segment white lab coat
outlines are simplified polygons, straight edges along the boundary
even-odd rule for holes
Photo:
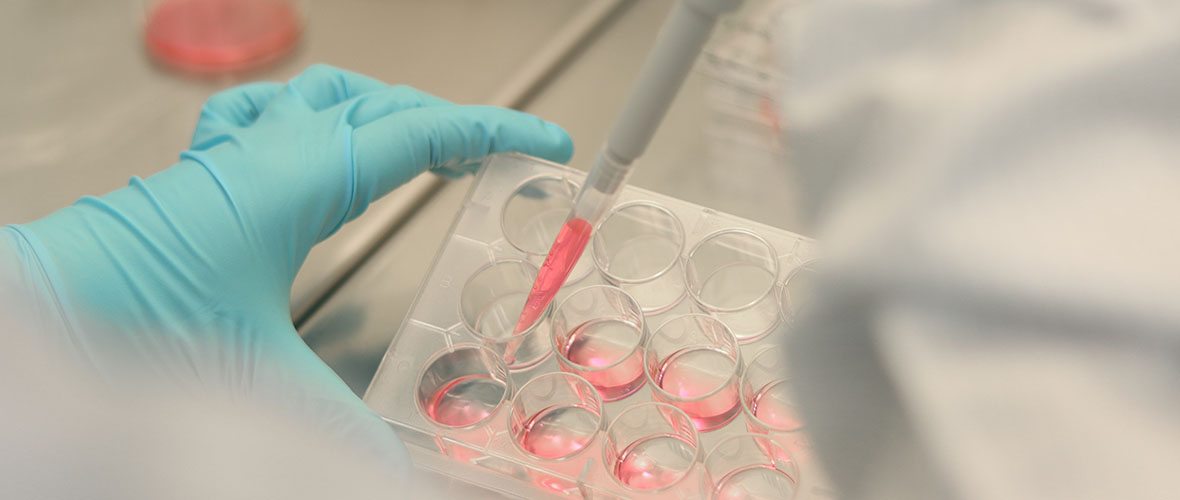
[[[789,151],[801,175],[810,213],[830,256],[831,273],[821,306],[794,327],[787,347],[802,411],[832,481],[849,499],[1041,499],[1180,498],[1175,479],[1180,472],[1180,2],[1153,0],[815,0],[792,8],[782,45],[788,77],[783,107]]]

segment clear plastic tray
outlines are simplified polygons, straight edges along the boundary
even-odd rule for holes
[[[506,241],[501,232],[501,212],[507,200],[521,184],[538,177],[555,176],[579,185],[586,175],[576,170],[522,155],[504,154],[487,158],[441,249],[365,395],[365,402],[391,424],[409,447],[417,465],[512,497],[609,499],[614,498],[704,498],[703,468],[699,462],[687,476],[673,487],[654,494],[631,491],[618,484],[603,465],[602,432],[587,450],[567,460],[549,461],[530,458],[514,445],[508,431],[507,404],[487,425],[458,433],[440,428],[421,414],[415,400],[417,378],[428,358],[451,344],[478,342],[460,321],[458,304],[460,290],[470,274],[489,262],[504,259],[525,259],[529,257]],[[705,236],[722,229],[741,228],[755,232],[770,242],[779,256],[777,287],[793,269],[810,260],[815,249],[811,241],[798,235],[628,185],[617,203],[641,200],[657,202],[677,214],[686,233],[685,252]],[[801,500],[829,498],[833,496],[808,449],[803,432],[776,437],[777,441],[790,451],[799,468],[795,498]],[[744,412],[716,431],[700,433],[700,459],[723,437],[748,430]],[[628,406],[653,400],[647,384],[625,399],[603,404],[606,424]],[[646,317],[649,333],[672,316],[702,311],[688,296],[671,310]],[[743,363],[768,346],[777,345],[784,330],[782,321],[768,336],[741,346]],[[536,375],[560,370],[554,355],[536,367],[511,374],[512,384],[517,389]],[[565,285],[555,302],[584,286],[606,284],[596,271],[578,281]],[[591,260],[589,245],[582,263]]]

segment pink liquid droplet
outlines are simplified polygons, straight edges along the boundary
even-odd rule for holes
[[[661,434],[642,439],[627,447],[621,454],[613,472],[620,482],[635,490],[650,490],[662,488],[675,483],[685,476],[692,466],[695,459],[696,449],[678,436]]]
[[[432,395],[426,408],[429,417],[439,423],[450,426],[461,427],[471,425],[485,420],[495,412],[505,392],[504,384],[485,375],[469,375],[454,380],[440,388]]]
[[[795,480],[784,472],[773,467],[760,464],[754,464],[736,469],[720,479],[715,486],[713,498],[720,500],[761,500],[786,499],[793,498],[796,487]]]
[[[534,415],[519,428],[517,439],[523,449],[538,457],[550,459],[558,459],[570,456],[585,448],[597,433],[599,422],[598,413],[578,405],[545,408]]]
[[[633,323],[615,319],[591,320],[575,328],[559,348],[563,356],[571,362],[591,370],[580,369],[574,366],[562,366],[565,370],[581,376],[594,385],[605,401],[613,401],[628,396],[642,386],[645,381],[642,352],[638,347],[642,337],[642,331]]]
[[[674,397],[670,398],[656,392],[652,397],[678,407],[692,419],[698,430],[707,431],[722,427],[735,417],[740,409],[736,369],[737,361],[723,351],[706,347],[688,347],[680,350],[668,356],[660,365],[654,379],[661,389]]]
[[[786,381],[778,380],[768,384],[756,393],[751,402],[751,409],[758,421],[764,424],[779,429],[793,430],[801,428],[803,424],[798,417],[790,397],[789,388]]]
[[[592,228],[585,219],[575,218],[566,222],[561,229],[540,270],[515,329],[516,334],[525,331],[535,323],[552,301],[581,256],[591,236]]]

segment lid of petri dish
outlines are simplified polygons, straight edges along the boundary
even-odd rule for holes
[[[295,0],[148,0],[144,36],[148,51],[157,59],[166,64],[183,70],[200,73],[224,73],[245,70],[273,61],[291,50],[299,39],[303,26],[303,16]]]

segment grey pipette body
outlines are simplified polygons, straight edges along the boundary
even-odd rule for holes
[[[627,180],[633,163],[645,151],[701,50],[708,39],[719,16],[737,8],[742,0],[681,0],[675,7],[666,21],[641,72],[593,165],[567,219],[582,218],[594,227],[613,203],[616,196]]]
[[[665,23],[647,60],[605,144],[600,151],[550,252],[540,270],[515,330],[517,334],[531,326],[549,305],[582,253],[593,229],[612,205],[625,184],[633,163],[645,150],[710,34],[719,16],[736,8],[742,0],[680,0]],[[519,342],[511,342],[506,350],[505,359],[512,359]]]

